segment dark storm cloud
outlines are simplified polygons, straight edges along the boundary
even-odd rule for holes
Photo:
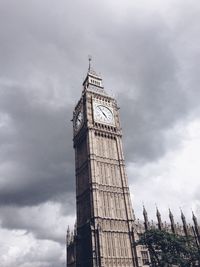
[[[0,200],[1,204],[31,205],[39,203],[60,195],[69,191],[74,190],[74,175],[73,153],[71,141],[72,135],[71,125],[70,121],[72,108],[69,104],[64,107],[53,107],[39,103],[29,89],[26,93],[26,88],[20,88],[16,86],[5,87],[1,87],[0,98],[0,112],[7,115],[9,119],[9,125],[12,130],[8,129],[8,132],[1,132],[1,151],[0,158],[1,166],[0,170],[1,174]],[[66,139],[70,141],[66,142]]]
[[[178,64],[175,53],[171,48],[170,31],[161,19],[156,20],[152,19],[151,23],[141,25],[137,29],[128,25],[125,31],[120,31],[121,38],[116,34],[112,36],[115,41],[115,59],[121,48],[123,52],[123,57],[122,62],[114,68],[115,83],[111,86],[117,86],[119,91],[117,95],[118,101],[121,108],[121,119],[124,131],[126,156],[129,161],[152,161],[164,155],[169,148],[169,144],[165,139],[165,130],[171,127],[180,119],[184,117],[188,109],[188,105],[185,92],[181,88],[177,74],[179,70]]]
[[[0,29],[2,33],[3,47],[0,53],[1,57],[1,75],[8,85],[1,85],[1,111],[7,115],[11,125],[7,132],[1,134],[1,139],[4,145],[1,151],[2,171],[3,180],[1,188],[0,201],[6,204],[31,205],[62,196],[67,191],[74,191],[74,159],[72,145],[72,133],[70,121],[74,102],[80,97],[81,85],[84,71],[83,59],[90,52],[95,55],[98,67],[96,71],[101,70],[105,73],[103,78],[107,87],[117,94],[118,101],[121,107],[121,117],[125,139],[125,155],[129,161],[152,161],[164,155],[170,147],[165,132],[190,111],[191,107],[186,98],[186,94],[182,89],[178,75],[180,66],[173,45],[173,33],[162,17],[150,13],[145,19],[132,10],[135,16],[124,19],[117,15],[110,16],[111,6],[92,4],[89,0],[83,3],[67,4],[63,1],[54,9],[54,1],[40,3],[36,1],[20,1],[21,6],[11,0],[2,4]],[[59,108],[52,108],[51,102],[55,97],[50,88],[56,83],[55,90],[62,91],[66,101]],[[25,85],[32,88],[39,86],[38,98],[45,100],[44,90],[48,91],[45,105],[34,100],[35,96]],[[80,27],[80,20],[84,22],[84,27]],[[130,123],[135,126],[129,128]],[[75,21],[78,15],[79,21]]]
[[[128,20],[115,31],[111,32],[111,37],[107,40],[110,46],[114,44],[112,52],[109,57],[116,58],[111,60],[113,65],[112,74],[115,78],[107,77],[111,87],[118,88],[116,95],[121,109],[121,118],[123,129],[126,160],[138,163],[145,163],[157,160],[163,156],[172,148],[179,145],[179,140],[174,136],[168,135],[168,130],[173,128],[177,123],[190,117],[196,112],[199,106],[199,97],[198,78],[197,74],[199,66],[195,58],[199,59],[199,54],[194,51],[189,56],[185,50],[181,52],[174,40],[176,34],[163,18],[151,15],[148,20],[141,22],[138,26],[138,20],[137,16],[132,24]],[[182,42],[187,42],[187,37],[188,31],[182,34]],[[123,57],[118,61],[120,51],[123,51]],[[191,67],[185,70],[185,64]],[[197,29],[193,34],[196,38]],[[185,60],[184,64],[181,63]]]

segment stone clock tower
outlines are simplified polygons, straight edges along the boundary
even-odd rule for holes
[[[104,89],[101,77],[89,68],[87,75],[83,83],[83,89],[81,97],[75,108],[73,115],[74,142],[75,156],[76,184],[76,193],[77,223],[75,236],[72,243],[68,245],[68,255],[67,266],[88,267],[132,267],[138,266],[137,261],[136,252],[133,246],[134,236],[133,232],[134,218],[125,169],[122,145],[122,134],[119,117],[119,109],[115,99],[108,95]]]

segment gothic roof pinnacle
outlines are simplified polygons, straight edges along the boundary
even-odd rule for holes
[[[157,217],[161,217],[161,215],[157,206],[156,204],[156,215]]]
[[[171,211],[169,207],[169,215],[170,219],[174,217],[172,212]]]

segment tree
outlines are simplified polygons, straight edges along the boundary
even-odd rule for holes
[[[155,229],[147,230],[140,236],[139,242],[138,240],[135,245],[144,245],[148,248],[150,255],[151,261],[152,262],[148,264],[153,267],[157,266],[162,267],[176,266],[183,267],[200,266],[200,254],[198,245],[193,237],[187,237],[178,235],[161,230]]]

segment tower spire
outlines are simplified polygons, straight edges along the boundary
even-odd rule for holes
[[[157,206],[156,207],[156,214],[158,222],[158,226],[159,230],[162,230],[162,224],[161,215]]]
[[[193,211],[192,212],[192,218],[194,223],[194,227],[198,241],[199,245],[200,243],[200,233],[198,224],[197,219]]]
[[[174,217],[170,209],[169,210],[169,216],[171,224],[171,229],[174,234],[176,233],[175,225],[174,221]]]
[[[149,223],[148,220],[148,215],[144,205],[143,206],[143,212],[144,220],[145,230],[148,230]]]
[[[187,225],[186,221],[185,216],[183,213],[182,208],[181,210],[181,217],[183,225],[184,232],[186,237],[188,236],[188,232]]]
[[[67,247],[70,243],[70,229],[68,224],[67,234],[66,239],[67,237]]]
[[[91,66],[92,56],[90,55],[88,55],[89,66],[88,67],[88,72],[90,72],[91,68]]]
[[[192,217],[195,227],[198,227],[197,219],[193,211],[192,212]]]
[[[108,94],[104,91],[104,89],[101,76],[95,72],[91,65],[92,58],[93,57],[89,55],[88,58],[89,63],[86,78],[84,79],[83,86],[83,92],[87,90],[87,91],[91,91],[100,93],[106,95]]]

